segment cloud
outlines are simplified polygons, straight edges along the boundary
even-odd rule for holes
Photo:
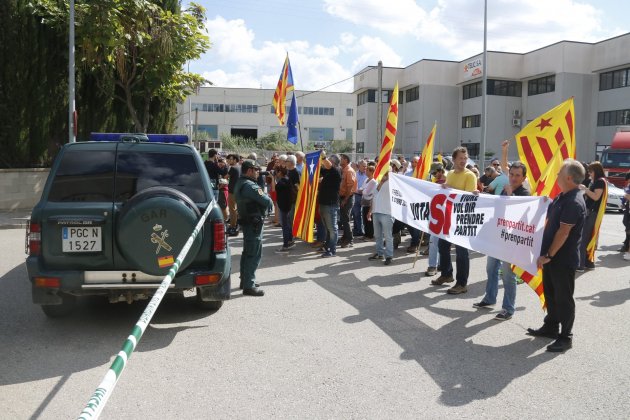
[[[341,34],[336,45],[313,44],[304,40],[292,40],[284,42],[257,41],[254,33],[242,19],[227,20],[221,16],[217,16],[206,23],[206,27],[212,43],[212,47],[197,64],[197,67],[210,68],[214,69],[202,71],[203,76],[215,85],[224,87],[275,88],[286,52],[289,52],[294,81],[298,89],[311,90],[319,89],[345,79],[350,79],[325,89],[332,91],[352,91],[353,85],[352,76],[367,65],[373,65],[380,59],[388,66],[401,66],[401,57],[380,38],[367,36],[358,37],[350,33]]]
[[[481,1],[457,0],[438,0],[432,8],[423,9],[414,0],[388,0],[386,9],[379,0],[324,0],[324,10],[335,17],[346,20],[358,25],[401,36],[411,35],[423,42],[428,42],[445,49],[449,57],[431,57],[462,59],[480,52],[483,47],[483,9]],[[591,4],[570,0],[494,0],[488,6],[488,49],[513,52],[526,52],[562,40],[568,40],[592,42],[623,33],[622,29],[603,26],[603,13]]]

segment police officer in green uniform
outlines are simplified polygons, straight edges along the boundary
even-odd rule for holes
[[[241,174],[234,188],[235,197],[239,211],[239,222],[242,227],[244,242],[243,250],[240,262],[240,285],[245,295],[258,296],[264,296],[264,291],[255,283],[255,272],[261,260],[262,252],[263,219],[267,209],[273,205],[272,201],[256,182],[259,174],[260,168],[254,160],[244,160],[241,169]]]

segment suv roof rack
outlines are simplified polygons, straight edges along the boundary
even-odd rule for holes
[[[188,136],[184,134],[155,134],[133,133],[94,133],[90,133],[90,141],[103,141],[126,142],[142,142],[165,143],[169,143],[188,144]]]

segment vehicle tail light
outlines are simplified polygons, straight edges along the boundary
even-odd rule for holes
[[[49,288],[59,288],[60,286],[60,280],[59,278],[51,277],[35,277],[34,280],[34,284],[36,287]]]
[[[41,228],[39,223],[34,223],[31,221],[28,225],[26,235],[26,252],[28,255],[35,256],[40,255],[41,251]]]
[[[226,240],[225,225],[222,220],[216,220],[214,223],[213,235],[214,233],[213,242],[213,252],[224,252],[226,249]]]
[[[195,285],[199,286],[202,285],[214,284],[218,282],[221,278],[221,274],[215,273],[214,274],[210,274],[200,275],[195,276]]]

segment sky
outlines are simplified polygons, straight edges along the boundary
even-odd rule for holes
[[[483,52],[483,0],[195,0],[206,8],[206,27],[212,46],[200,59],[190,63],[190,70],[201,74],[215,86],[274,89],[286,56],[288,52],[296,88],[302,90],[317,90],[353,92],[352,76],[367,66],[375,66],[380,59],[385,67],[404,67],[422,59],[452,60],[460,61]],[[621,0],[488,0],[488,50],[524,53],[562,40],[596,42],[630,31],[624,4]]]

